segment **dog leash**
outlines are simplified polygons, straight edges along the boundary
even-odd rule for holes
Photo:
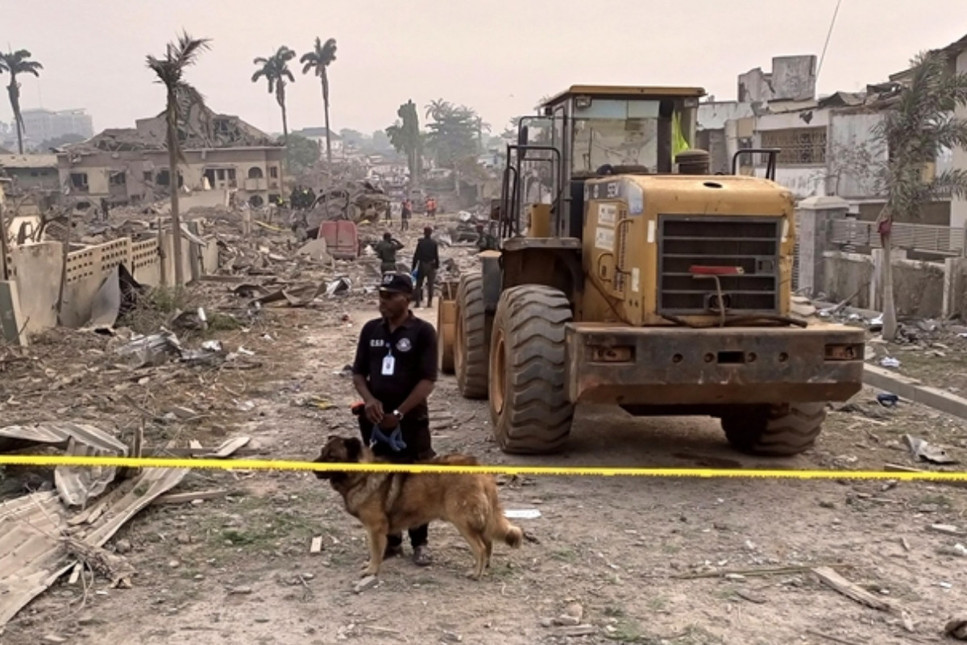
[[[371,436],[370,445],[371,449],[378,441],[386,444],[395,452],[400,452],[406,448],[406,444],[403,440],[401,427],[398,425],[388,436],[381,431],[378,424],[374,424]]]

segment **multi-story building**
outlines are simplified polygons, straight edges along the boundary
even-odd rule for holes
[[[236,116],[216,114],[207,108],[202,111],[196,109],[178,131],[185,161],[178,165],[178,185],[190,191],[224,189],[234,196],[235,201],[246,201],[254,207],[283,200],[283,174],[284,146]],[[87,141],[65,147],[57,156],[61,184],[73,194],[105,199],[112,204],[134,203],[163,197],[167,194],[171,180],[168,159],[165,118],[163,114],[155,117],[137,120],[135,128],[105,130]]]
[[[25,145],[35,147],[44,142],[70,135],[80,136],[86,139],[94,135],[92,117],[83,109],[75,109],[55,111],[43,109],[29,109],[22,112]]]

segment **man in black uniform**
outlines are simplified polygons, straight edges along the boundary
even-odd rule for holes
[[[414,253],[412,265],[412,270],[417,272],[416,295],[416,304],[418,308],[422,300],[424,281],[427,286],[427,308],[432,306],[433,291],[437,269],[439,268],[439,254],[437,241],[432,239],[433,228],[428,226],[424,230],[424,237],[418,241]]]
[[[382,278],[379,293],[379,310],[382,317],[368,321],[361,330],[353,366],[353,382],[365,405],[359,416],[360,430],[364,441],[371,446],[375,454],[399,463],[411,463],[436,456],[431,445],[427,400],[437,378],[437,343],[436,332],[430,323],[414,316],[409,306],[413,291],[412,277],[404,273],[386,273]],[[431,564],[427,543],[428,524],[408,531],[413,550],[413,560],[419,567]],[[384,557],[402,555],[402,535],[388,535],[388,543]]]

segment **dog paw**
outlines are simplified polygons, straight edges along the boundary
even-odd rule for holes
[[[478,573],[476,569],[471,569],[466,573],[466,577],[472,580],[479,581],[482,575]]]

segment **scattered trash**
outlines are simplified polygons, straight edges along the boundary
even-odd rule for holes
[[[937,464],[956,464],[958,461],[950,457],[944,449],[933,445],[924,440],[908,434],[904,434],[904,440],[915,458]]]
[[[900,368],[900,362],[898,359],[890,357],[884,357],[880,362],[881,366],[891,368]]]
[[[883,392],[885,393],[878,393],[876,397],[878,403],[885,407],[895,407],[899,401],[899,397],[895,394],[889,393]]]
[[[509,519],[536,519],[542,516],[539,509],[506,509],[504,512],[505,517]]]

